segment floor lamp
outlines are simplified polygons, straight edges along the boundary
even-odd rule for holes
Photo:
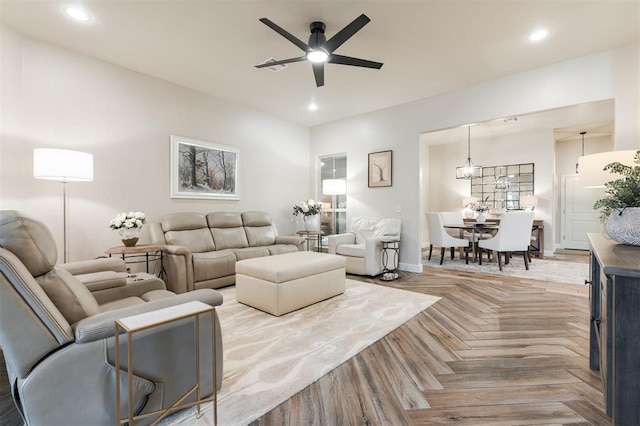
[[[324,195],[332,195],[332,210],[333,212],[332,229],[336,235],[337,233],[337,228],[336,205],[336,196],[346,194],[346,179],[327,179],[322,181],[322,191]]]
[[[69,150],[40,148],[34,149],[33,166],[33,173],[35,178],[60,181],[63,185],[63,263],[68,261],[67,209],[69,194],[68,187],[68,183],[72,181],[93,181],[93,155],[82,152]]]

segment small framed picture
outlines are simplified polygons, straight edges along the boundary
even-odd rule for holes
[[[239,200],[238,161],[239,151],[231,147],[179,136],[171,135],[171,198],[216,199]]]
[[[368,154],[368,187],[388,187],[392,186],[392,150],[382,151]]]

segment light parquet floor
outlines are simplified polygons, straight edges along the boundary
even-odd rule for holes
[[[588,331],[589,315],[587,287],[460,273],[431,269],[422,274],[402,274],[401,280],[386,283],[376,280],[365,281],[438,296],[442,299],[388,335],[256,421],[254,425],[549,425],[569,424],[588,425],[610,425],[611,421],[604,413],[601,382],[598,373],[590,370],[588,364]]]
[[[601,383],[598,373],[588,368],[588,287],[452,272],[439,269],[428,269],[422,274],[401,273],[401,280],[386,283],[373,279],[369,280],[354,276],[349,278],[439,296],[441,300],[256,421],[254,425],[558,425],[563,424],[592,425],[610,425],[610,420],[604,414]],[[0,371],[0,424],[6,426],[21,425],[8,395],[5,371]]]

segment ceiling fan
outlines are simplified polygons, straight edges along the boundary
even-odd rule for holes
[[[326,38],[324,34],[326,26],[323,22],[311,22],[310,27],[311,33],[308,44],[302,41],[267,18],[261,18],[260,21],[284,37],[305,52],[303,56],[272,62],[274,61],[256,65],[256,68],[261,68],[303,61],[307,60],[311,62],[317,87],[324,86],[324,62],[329,63],[369,68],[380,69],[384,63],[377,62],[346,56],[340,55],[332,53],[352,36],[366,25],[371,20],[366,15],[362,14],[328,40]]]

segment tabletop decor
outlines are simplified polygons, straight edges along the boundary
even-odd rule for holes
[[[476,222],[479,224],[484,224],[486,220],[486,216],[485,213],[489,211],[493,206],[489,203],[485,201],[476,201],[469,204],[466,206],[477,213]]]
[[[306,232],[307,231],[320,231],[320,215],[322,208],[322,202],[317,202],[312,199],[307,199],[309,200],[304,200],[297,204],[293,205],[293,215],[296,216],[302,215],[303,217]]]
[[[110,228],[119,231],[124,246],[129,247],[134,247],[139,239],[140,230],[147,222],[145,214],[142,212],[132,212],[124,212],[120,213],[110,221]]]
[[[600,218],[605,222],[605,233],[618,242],[629,245],[640,246],[640,149],[634,155],[635,166],[626,165],[619,162],[608,163],[603,170],[620,175],[618,179],[605,183],[605,196],[594,204],[593,209],[602,209]]]

